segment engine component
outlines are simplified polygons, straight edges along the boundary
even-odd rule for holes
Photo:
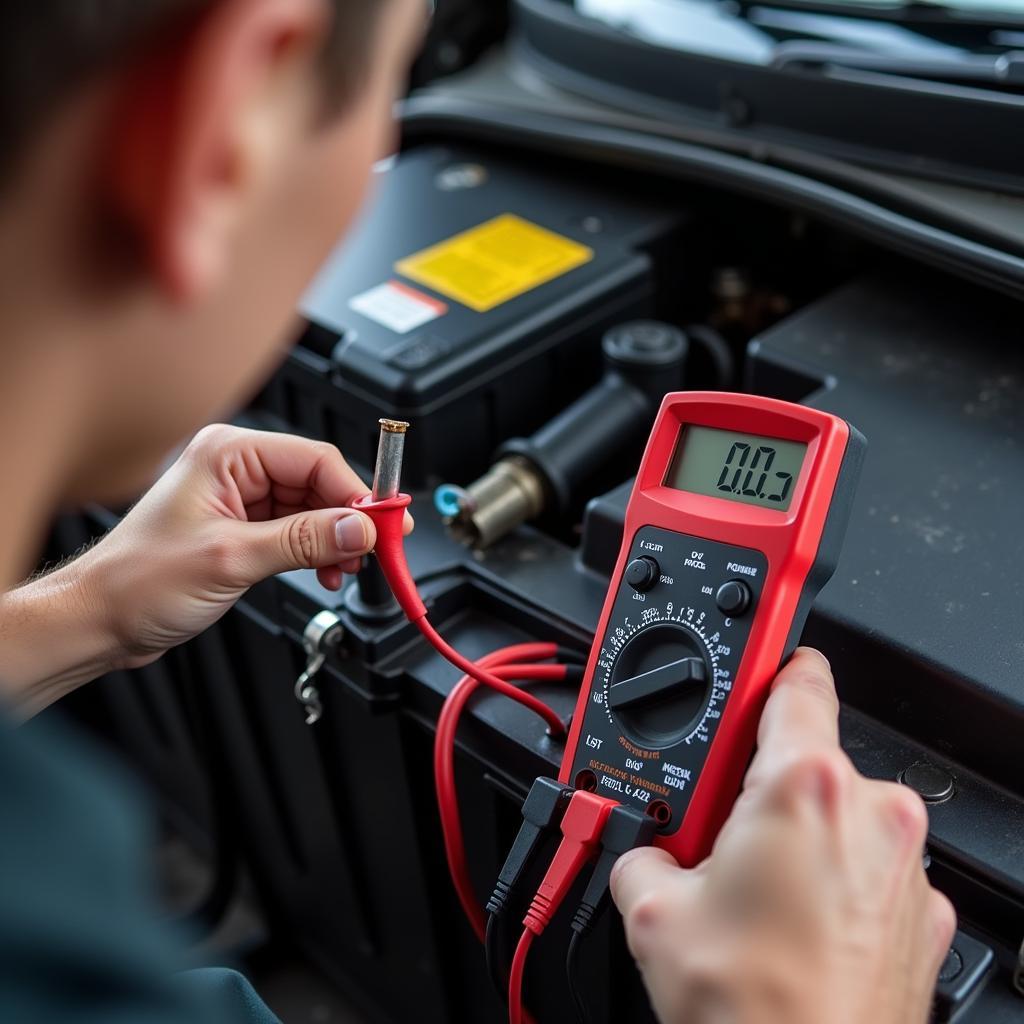
[[[606,370],[600,382],[531,437],[512,439],[500,447],[497,462],[484,476],[465,489],[447,483],[435,491],[435,504],[457,538],[475,547],[487,547],[525,522],[539,518],[547,510],[563,514],[569,507],[579,485],[587,481],[599,467],[645,434],[663,394],[682,387],[688,343],[683,332],[669,325],[651,321],[636,321],[613,328],[601,340]]]
[[[303,633],[303,645],[307,658],[305,668],[300,674],[294,686],[294,695],[305,711],[306,725],[316,724],[322,716],[323,710],[318,690],[313,681],[325,662],[330,651],[339,644],[343,631],[343,625],[336,613],[325,609],[314,616],[307,625]]]
[[[281,372],[259,399],[259,406],[310,435],[332,440],[359,466],[372,468],[376,439],[364,426],[381,416],[417,422],[405,456],[405,485],[419,490],[445,479],[471,479],[483,472],[498,445],[507,438],[530,432],[597,381],[602,368],[592,356],[603,330],[627,318],[652,315],[657,285],[652,251],[670,243],[687,219],[651,203],[556,176],[479,148],[425,145],[404,152],[380,176],[377,199],[344,246],[331,256],[302,301],[301,311],[308,325]]]

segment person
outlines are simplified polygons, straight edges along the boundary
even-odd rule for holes
[[[282,357],[300,292],[359,207],[374,161],[395,147],[391,108],[423,30],[424,0],[52,0],[4,6],[0,62],[0,324],[0,582],[0,688],[10,721],[27,719],[74,688],[112,669],[144,665],[213,624],[255,582],[283,570],[314,567],[324,585],[335,589],[375,542],[373,523],[349,505],[367,489],[333,446],[307,439],[203,424],[244,402]],[[705,864],[684,871],[658,850],[634,851],[615,870],[614,893],[656,1011],[665,1022],[924,1023],[937,970],[955,927],[952,905],[930,887],[921,864],[927,817],[920,801],[906,788],[859,777],[838,747],[836,696],[826,661],[801,649],[779,675],[761,722],[758,751],[735,809]],[[175,975],[173,944],[154,923],[142,866],[142,835],[123,787],[77,739],[30,722],[0,735],[0,1018],[7,1021],[102,1022],[252,1021],[273,1019],[239,974]],[[25,584],[52,513],[62,506],[127,498],[148,486],[168,452],[198,430],[181,455],[108,536],[73,562]]]

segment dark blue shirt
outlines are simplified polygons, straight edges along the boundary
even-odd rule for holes
[[[183,948],[176,936],[158,924],[159,912],[145,868],[146,836],[138,796],[87,741],[49,723],[32,723],[19,729],[0,724],[0,1021],[11,1024],[280,1024],[243,976],[234,971],[215,968],[182,972]]]

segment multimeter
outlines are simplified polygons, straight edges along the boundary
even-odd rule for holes
[[[833,572],[847,524],[866,444],[863,436],[843,419],[822,411],[762,397],[712,392],[667,394],[657,416],[626,511],[624,538],[587,666],[559,780],[644,810],[659,823],[658,843],[688,867],[707,855],[737,795],[754,746],[758,721],[774,675],[796,646],[814,597]]]

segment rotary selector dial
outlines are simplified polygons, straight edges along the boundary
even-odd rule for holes
[[[769,566],[763,552],[645,525],[635,532],[597,651],[572,771],[574,781],[581,774],[600,794],[652,813],[671,816],[662,828],[666,833],[680,826],[730,701]]]
[[[603,687],[605,708],[610,721],[617,724],[624,736],[643,747],[663,747],[687,740],[700,730],[714,693],[715,661],[714,648],[701,625],[683,610],[678,617],[673,617],[670,609],[647,608],[636,623],[628,620],[613,633],[611,658],[605,661]]]

